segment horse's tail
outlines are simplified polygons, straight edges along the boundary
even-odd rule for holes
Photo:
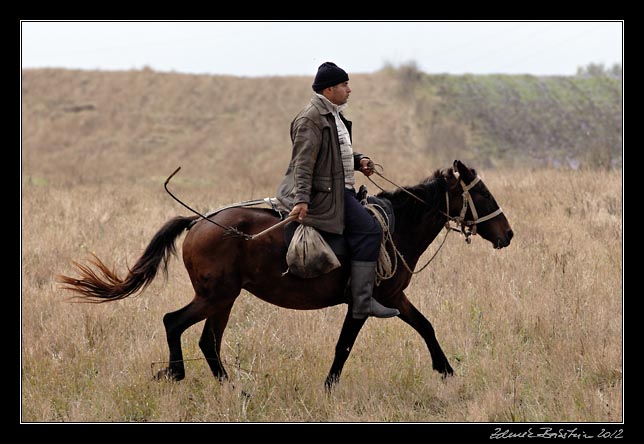
[[[63,288],[76,292],[74,299],[81,299],[85,302],[100,303],[123,299],[145,289],[154,279],[162,260],[164,273],[167,277],[167,267],[170,256],[176,253],[175,240],[199,216],[184,217],[178,216],[168,221],[154,236],[137,262],[125,278],[121,279],[112,271],[96,256],[90,261],[98,270],[94,271],[92,267],[73,262],[81,274],[80,278],[74,278],[62,275],[58,276],[58,281],[63,284]]]

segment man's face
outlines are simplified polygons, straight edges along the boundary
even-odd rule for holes
[[[351,90],[349,86],[349,82],[347,81],[331,87],[324,90],[324,96],[335,105],[342,105],[347,103]]]

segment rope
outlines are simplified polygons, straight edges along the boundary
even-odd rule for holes
[[[376,208],[383,208],[376,204],[368,204],[364,203],[365,208],[370,212],[381,226],[383,233],[379,255],[376,268],[376,280],[375,285],[378,287],[383,280],[387,280],[394,276],[398,267],[398,257],[404,266],[412,275],[421,273],[434,259],[443,246],[449,233],[452,230],[447,230],[442,242],[436,251],[428,261],[419,269],[415,271],[408,265],[404,257],[396,247],[389,227],[389,220],[385,213],[380,211]],[[393,257],[388,253],[387,244],[389,244],[394,252]]]
[[[403,256],[396,247],[391,233],[389,229],[389,221],[383,208],[376,204],[369,204],[363,199],[362,204],[374,217],[380,225],[383,233],[376,271],[376,280],[375,285],[379,286],[382,281],[389,279],[395,275],[398,267],[398,257],[404,266],[412,275],[420,273],[431,263],[443,246],[449,233],[455,229],[450,229],[449,224],[450,217],[446,214],[448,221],[446,224],[446,233],[439,247],[426,264],[416,271],[412,270],[405,260]],[[374,172],[389,182],[406,192],[419,201],[426,204],[423,200],[383,176],[374,169]],[[390,244],[394,253],[392,257],[387,250],[387,244]],[[368,179],[382,190],[380,186],[369,178]],[[382,212],[377,209],[380,208]]]
[[[375,285],[378,286],[384,280],[390,279],[396,273],[397,267],[397,258],[400,254],[395,247],[391,233],[389,229],[389,221],[384,210],[384,208],[382,214],[377,208],[383,208],[376,204],[366,204],[365,202],[364,206],[374,217],[380,225],[383,233],[379,255],[376,268],[376,278]],[[395,253],[392,259],[387,250],[387,243],[391,244]]]

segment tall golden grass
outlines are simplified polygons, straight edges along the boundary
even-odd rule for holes
[[[430,268],[413,279],[407,295],[432,322],[457,375],[444,381],[431,368],[431,359],[420,336],[399,320],[368,320],[348,361],[340,385],[330,399],[323,390],[346,305],[310,312],[284,310],[267,304],[243,292],[233,310],[222,348],[232,382],[222,385],[215,381],[203,359],[187,362],[187,379],[179,383],[153,382],[150,377],[168,356],[161,316],[190,302],[192,292],[186,271],[179,260],[172,261],[167,282],[160,278],[140,296],[105,305],[70,304],[53,278],[57,273],[74,274],[69,261],[86,259],[93,252],[123,273],[138,257],[155,231],[171,216],[185,212],[164,193],[161,182],[132,188],[115,184],[61,188],[30,184],[23,185],[22,290],[22,417],[24,421],[423,421],[435,422],[560,421],[622,421],[622,262],[621,183],[619,173],[544,171],[485,171],[485,180],[505,210],[517,235],[508,249],[496,251],[478,237],[469,246],[452,234]],[[217,193],[208,186],[176,186],[188,202],[213,202],[213,206],[238,200],[237,193]],[[197,344],[201,327],[192,327],[183,336],[186,359],[202,357]]]
[[[456,375],[444,380],[431,369],[431,359],[422,338],[399,319],[369,320],[361,332],[336,390],[328,397],[323,387],[347,305],[314,311],[296,311],[276,308],[243,291],[234,306],[221,351],[232,381],[222,385],[214,379],[197,346],[203,323],[186,330],[182,338],[187,375],[179,384],[151,380],[168,356],[162,316],[187,304],[194,294],[181,259],[172,259],[167,282],[160,276],[143,294],[110,304],[71,304],[55,280],[57,274],[74,275],[71,260],[83,261],[94,253],[122,275],[136,261],[156,230],[172,216],[188,213],[165,193],[162,182],[180,164],[184,168],[170,185],[176,194],[202,212],[245,199],[272,196],[289,159],[288,126],[292,114],[308,99],[308,92],[292,103],[275,103],[275,115],[254,115],[255,132],[233,119],[219,133],[228,149],[207,137],[199,141],[182,132],[180,113],[172,113],[172,88],[147,98],[160,104],[149,113],[121,110],[88,73],[54,71],[50,90],[40,89],[45,80],[25,82],[23,118],[21,329],[21,421],[30,422],[623,422],[623,273],[622,172],[523,169],[479,171],[513,226],[516,235],[509,247],[499,251],[477,236],[469,246],[457,234],[452,234],[430,267],[414,278],[406,294],[431,322]],[[374,159],[385,165],[387,176],[404,186],[418,183],[442,165],[416,148],[412,141],[397,153],[390,147],[405,137],[399,128],[382,129],[391,124],[384,105],[374,111],[352,106],[356,132],[372,142]],[[177,76],[185,94],[250,94],[242,87],[255,81],[267,95],[285,79],[230,79]],[[100,73],[114,84],[143,98],[151,80],[166,78],[156,73]],[[69,103],[90,103],[112,116],[112,124],[80,112],[59,111],[67,89]],[[198,110],[217,122],[230,104],[213,99],[213,107]],[[384,80],[365,75],[356,79],[356,85],[383,88]],[[308,87],[309,79],[292,79],[291,86],[300,92]],[[131,140],[130,123],[151,140]],[[111,143],[105,139],[119,121],[127,138],[113,131]],[[82,98],[71,93],[84,85],[89,89]],[[383,100],[380,94],[365,96],[365,102]],[[252,103],[237,112],[252,113]],[[435,252],[436,242],[421,260]],[[137,146],[128,150],[126,138]],[[239,103],[259,100],[255,95]],[[134,82],[141,75],[147,82]]]

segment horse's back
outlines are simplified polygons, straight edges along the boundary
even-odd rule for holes
[[[261,208],[229,208],[203,219],[196,221],[190,229],[183,243],[183,250],[184,258],[198,255],[215,256],[219,258],[224,255],[231,259],[238,257],[242,254],[251,252],[261,246],[265,247],[270,244],[272,250],[285,249],[283,230],[275,230],[257,239],[247,240],[244,234],[252,235],[260,232],[279,222],[280,218],[276,213],[270,210]]]

